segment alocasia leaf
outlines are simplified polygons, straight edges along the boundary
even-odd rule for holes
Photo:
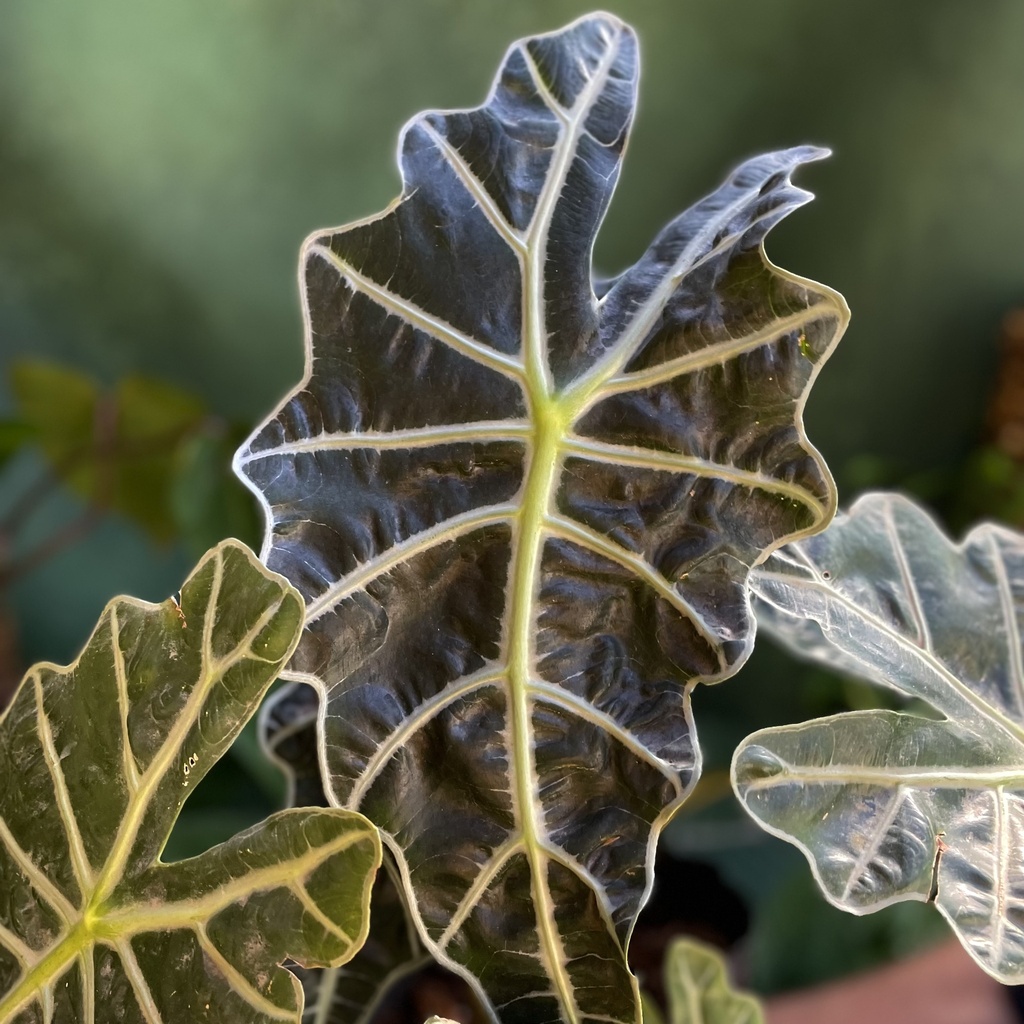
[[[959,546],[950,542],[928,516],[905,497],[875,493],[862,498],[824,533],[783,548],[751,576],[760,622],[795,651],[892,688],[933,708],[937,718],[884,710],[855,712],[753,734],[737,751],[733,767],[735,788],[744,804],[763,826],[800,846],[829,900],[844,909],[863,914],[903,899],[933,900],[978,963],[1003,982],[1024,982],[1024,627],[1024,536],[993,525],[978,526]]]
[[[411,919],[396,866],[387,851],[372,890],[369,933],[359,951],[349,962],[335,968],[299,971],[306,995],[304,1020],[318,1024],[360,1024],[370,1019],[394,984],[429,961]],[[313,688],[294,682],[278,690],[264,705],[260,717],[261,739],[268,756],[282,769],[288,781],[289,803],[295,806],[326,805],[317,754],[316,723],[319,700]]]
[[[182,588],[180,601],[153,605],[122,597],[111,602],[79,659],[68,669],[42,663],[31,669],[0,722],[0,1020],[26,1024],[150,1024],[210,1021],[219,1024],[261,1024],[299,1020],[302,992],[294,975],[278,966],[287,958],[309,965],[336,965],[356,952],[367,930],[369,888],[381,858],[374,828],[357,814],[336,810],[287,810],[195,858],[167,864],[159,858],[182,804],[238,733],[293,650],[302,620],[301,598],[283,579],[266,571],[238,542],[225,542],[205,558]]]
[[[791,171],[823,151],[797,148],[747,161],[714,193],[669,224],[638,263],[595,294],[590,268],[593,241],[615,185],[634,110],[638,63],[635,35],[612,16],[597,15],[512,46],[483,108],[422,114],[407,125],[399,146],[404,192],[381,216],[309,238],[302,253],[307,349],[306,379],[239,453],[236,466],[263,500],[270,525],[264,558],[307,598],[307,628],[287,675],[318,687],[326,701],[319,747],[332,803],[366,812],[396,855],[427,948],[478,986],[504,1020],[633,1021],[639,1011],[623,949],[646,891],[657,833],[683,799],[699,768],[687,694],[695,682],[723,679],[741,663],[752,643],[745,583],[747,568],[785,539],[822,528],[835,503],[829,476],[802,433],[801,413],[807,390],[845,323],[846,308],[836,293],[773,268],[760,247],[767,230],[810,197],[790,183]]]
[[[724,960],[719,952],[706,944],[687,938],[680,938],[673,942],[666,953],[664,967],[664,982],[667,1006],[665,1024],[763,1024],[764,1018],[758,1002],[754,997],[736,992],[730,987]],[[661,1024],[647,1003],[644,1018],[645,1024]]]

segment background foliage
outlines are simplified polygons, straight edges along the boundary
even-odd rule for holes
[[[7,387],[0,413],[16,412],[8,365],[18,356],[48,356],[83,372],[112,394],[124,377],[141,374],[193,395],[214,440],[202,456],[214,477],[232,431],[262,416],[301,373],[301,337],[294,271],[299,241],[311,230],[378,211],[398,192],[392,141],[401,122],[425,106],[466,106],[481,102],[495,65],[512,38],[557,27],[590,8],[579,0],[402,0],[376,5],[356,0],[229,0],[167,4],[7,0],[0,28],[0,350]],[[1017,42],[1024,34],[1024,8],[1010,0],[970,6],[950,0],[836,2],[623,0],[612,8],[639,30],[644,60],[640,112],[628,162],[596,254],[599,268],[611,273],[635,259],[658,226],[716,184],[737,161],[755,152],[805,142],[830,145],[837,155],[801,178],[820,198],[774,232],[769,252],[775,262],[842,290],[855,313],[851,329],[820,380],[808,410],[808,430],[836,474],[844,504],[866,485],[908,485],[952,511],[956,486],[982,433],[1001,317],[1024,300],[1024,136],[1018,131],[1024,80]],[[21,661],[71,659],[108,596],[121,592],[162,600],[193,560],[181,538],[204,485],[180,476],[172,544],[122,510],[99,516],[87,539],[12,581],[4,594]],[[762,645],[749,669],[725,688],[698,695],[695,712],[711,765],[726,763],[733,743],[753,728],[852,706],[860,695]],[[772,893],[764,865],[776,858],[778,879],[802,869],[787,849],[752,835],[722,803],[682,822],[672,838],[676,850],[711,858],[756,907]],[[212,775],[184,823],[200,847],[212,836],[203,816],[260,816],[273,804],[275,787],[242,739],[233,773]],[[81,490],[53,490],[30,518],[0,536],[0,560],[17,557],[82,513]],[[0,518],[40,473],[40,455],[19,450],[0,475]],[[753,972],[764,988],[808,980],[774,973],[754,956]],[[905,920],[896,939],[871,934],[872,949],[905,948]],[[772,950],[758,914],[753,949]],[[744,865],[762,865],[756,888]],[[829,934],[848,924],[831,916]],[[230,530],[245,535],[244,515]],[[837,969],[815,964],[816,977]]]

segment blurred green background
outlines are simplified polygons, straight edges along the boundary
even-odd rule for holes
[[[307,232],[376,212],[397,193],[396,134],[405,120],[424,107],[472,106],[482,100],[505,47],[518,36],[551,29],[589,10],[577,0],[301,0],[188,0],[142,4],[129,0],[6,0],[0,19],[0,354],[0,415],[21,416],[10,367],[21,357],[52,359],[93,379],[96,394],[164,385],[188,393],[167,400],[185,417],[163,470],[149,470],[155,504],[176,510],[164,526],[106,499],[80,540],[6,582],[9,663],[71,659],[109,597],[123,591],[157,601],[176,589],[202,541],[232,531],[255,543],[259,529],[223,470],[235,440],[301,377],[302,347],[296,280],[297,248]],[[597,248],[597,268],[610,274],[636,258],[660,224],[710,189],[739,159],[767,149],[809,142],[832,146],[834,159],[806,170],[799,181],[820,197],[773,232],[767,248],[775,263],[841,289],[854,311],[851,329],[817,385],[807,411],[809,433],[834,470],[844,503],[867,485],[905,485],[956,517],[994,383],[1000,320],[1024,299],[1024,6],[1017,0],[846,0],[622,0],[611,9],[638,29],[644,61],[639,112],[620,187]],[[764,648],[735,684],[697,700],[712,765],[727,764],[732,742],[751,728],[851,704],[848,692]],[[54,489],[0,535],[0,557],[12,563],[80,516],[90,484]],[[771,876],[783,879],[799,867],[787,849],[768,855],[733,817],[718,827],[712,817],[705,847],[741,880],[745,855],[780,860],[748,894],[756,905]],[[274,788],[246,746],[207,797],[207,820],[228,800],[242,820],[273,800]],[[14,444],[0,480],[0,521],[45,472],[39,435],[23,450]],[[765,988],[807,981],[764,971]],[[689,850],[683,822],[672,841]]]

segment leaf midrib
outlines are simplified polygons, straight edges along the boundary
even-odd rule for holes
[[[247,873],[219,886],[206,896],[182,900],[156,907],[142,903],[81,917],[68,932],[26,972],[0,1003],[0,1021],[5,1021],[47,987],[57,981],[72,962],[98,943],[118,948],[124,941],[148,932],[196,928],[230,906],[255,893],[272,890],[304,878],[312,871],[331,857],[366,839],[366,834],[345,832],[330,843],[312,847],[301,856]]]
[[[550,367],[544,296],[544,274],[550,225],[570,167],[576,156],[584,119],[605,82],[617,55],[620,32],[614,40],[606,37],[607,51],[561,127],[558,152],[551,167],[520,258],[523,274],[525,391],[533,430],[526,454],[527,466],[522,505],[515,520],[508,639],[508,682],[510,693],[510,728],[513,744],[514,785],[517,816],[529,869],[538,935],[564,1019],[572,1024],[581,1019],[571,981],[565,973],[565,951],[557,927],[547,879],[547,863],[540,837],[544,824],[538,820],[539,799],[531,715],[531,681],[536,660],[534,611],[539,594],[540,564],[547,526],[562,468],[563,442],[578,409],[557,396]],[[523,52],[540,89],[543,78],[525,46]]]
[[[549,958],[548,972],[558,990],[558,996],[565,1019],[571,1022],[577,1021],[576,1002],[564,969],[565,953],[554,921],[554,911],[546,877],[546,862],[540,838],[542,826],[537,819],[539,801],[531,713],[530,681],[536,660],[534,636],[534,613],[539,585],[540,558],[546,534],[545,519],[559,473],[559,428],[555,417],[541,415],[531,452],[523,500],[516,528],[509,618],[508,681],[510,693],[510,726],[514,751],[512,760],[518,824],[523,836],[524,850],[529,866],[535,915],[541,946]],[[534,402],[535,416],[543,400]]]
[[[947,768],[921,769],[910,767],[886,767],[874,768],[840,765],[807,767],[786,761],[783,771],[742,783],[744,794],[771,790],[777,787],[797,784],[846,786],[859,784],[890,788],[911,786],[932,789],[993,789],[1003,787],[1024,789],[1024,772],[1019,768],[1002,770],[994,768],[972,770],[957,766]]]
[[[133,792],[109,856],[88,902],[89,908],[96,908],[108,898],[122,877],[153,797],[169,771],[173,761],[180,756],[181,747],[189,732],[198,720],[207,699],[232,666],[246,657],[256,657],[251,645],[280,611],[288,595],[283,593],[267,608],[227,654],[217,659],[213,653],[213,633],[224,573],[224,561],[221,556],[213,561],[214,574],[203,620],[202,665],[200,678],[156,754],[141,776],[138,786]]]

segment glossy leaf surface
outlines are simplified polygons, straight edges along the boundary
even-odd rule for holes
[[[303,1020],[315,1024],[360,1024],[370,1019],[395,984],[430,960],[419,939],[404,896],[404,890],[392,859],[386,851],[372,890],[369,932],[364,943],[351,960],[335,968],[299,970],[306,997]],[[319,700],[314,690],[303,684],[289,684],[276,692],[264,705],[260,715],[261,740],[268,755],[282,769],[288,780],[289,803],[295,807],[326,804],[317,755],[316,723]]]
[[[810,197],[789,182],[794,168],[825,154],[802,147],[744,163],[717,191],[668,225],[637,264],[595,293],[591,272],[592,244],[615,185],[635,105],[638,59],[634,33],[611,16],[597,15],[511,47],[487,103],[477,110],[424,113],[405,127],[399,149],[405,191],[383,215],[308,239],[302,254],[307,342],[307,378],[238,455],[237,466],[265,503],[270,527],[263,557],[304,592],[308,624],[289,674],[320,689],[326,701],[320,750],[332,802],[363,811],[381,828],[398,861],[427,948],[478,985],[505,1020],[633,1021],[639,1011],[623,949],[649,883],[648,867],[658,831],[684,797],[698,767],[687,688],[730,675],[750,650],[746,569],[784,539],[820,528],[833,513],[832,483],[801,430],[806,391],[846,320],[841,297],[770,266],[760,246],[771,226]]]
[[[920,508],[900,496],[876,494],[863,497],[822,535],[785,547],[750,577],[761,623],[796,651],[920,699],[936,712],[937,719],[890,711],[862,711],[756,733],[737,750],[733,781],[746,808],[766,827],[801,846],[830,901],[861,914],[902,899],[934,900],[976,961],[1004,982],[1024,982],[1024,654],[1024,537],[993,525],[980,526],[955,546]]]
[[[42,663],[30,670],[0,724],[0,1020],[26,1024],[153,1024],[190,1021],[249,1024],[299,1020],[302,993],[296,978],[278,965],[288,958],[307,964],[333,965],[351,956],[366,933],[369,887],[381,856],[374,828],[359,815],[337,810],[287,810],[195,858],[167,864],[159,856],[185,799],[229,746],[294,648],[302,620],[301,597],[282,579],[265,571],[245,547],[227,541],[208,555],[182,588],[180,607],[173,599],[156,606],[123,597],[110,602],[79,660],[66,669]]]
[[[754,997],[736,992],[730,986],[723,957],[717,950],[703,943],[686,938],[674,940],[666,953],[664,969],[664,978],[667,1006],[665,1024],[763,1024],[764,1018],[758,1002]],[[654,1023],[645,1017],[645,1024]]]

